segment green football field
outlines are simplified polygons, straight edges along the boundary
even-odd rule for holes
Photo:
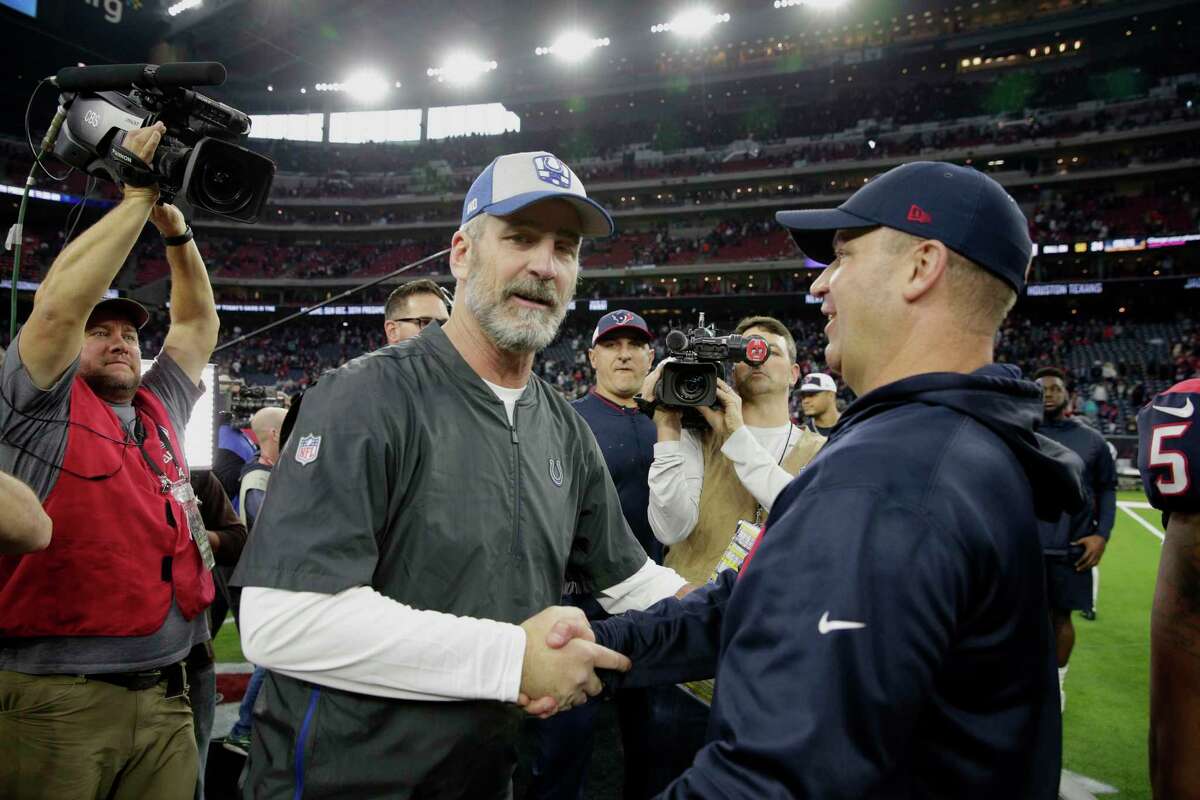
[[[1066,685],[1067,705],[1064,720],[1064,768],[1117,788],[1116,798],[1150,798],[1147,764],[1149,636],[1149,616],[1161,544],[1151,530],[1161,533],[1159,514],[1147,508],[1119,507],[1113,537],[1101,564],[1101,578],[1097,621],[1090,622],[1076,615],[1077,640]],[[224,626],[214,645],[218,661],[243,661],[232,621]],[[1120,504],[1147,505],[1141,492],[1124,492],[1119,495]]]
[[[1064,716],[1064,767],[1117,788],[1117,798],[1150,798],[1147,762],[1149,642],[1150,611],[1161,546],[1160,514],[1148,508],[1141,492],[1121,492],[1114,533],[1102,561],[1097,617],[1093,623],[1075,615],[1076,642],[1066,683],[1067,704]]]

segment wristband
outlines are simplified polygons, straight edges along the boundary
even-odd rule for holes
[[[193,232],[189,224],[184,233],[176,236],[164,236],[163,240],[166,246],[178,246],[183,245],[193,240]]]
[[[653,400],[647,400],[639,394],[633,398],[640,412],[649,417],[653,418],[656,410],[661,404],[657,398]]]

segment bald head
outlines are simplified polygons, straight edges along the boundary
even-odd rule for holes
[[[256,412],[251,419],[251,428],[259,442],[260,450],[260,459],[267,463],[273,464],[278,459],[280,430],[287,412],[283,407],[265,407]]]

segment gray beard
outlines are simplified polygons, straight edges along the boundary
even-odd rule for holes
[[[485,335],[501,350],[516,353],[535,353],[545,348],[555,337],[566,312],[566,302],[562,303],[559,309],[543,311],[528,309],[519,323],[505,317],[501,306],[489,304],[480,291],[478,278],[466,281],[464,302],[478,322]]]

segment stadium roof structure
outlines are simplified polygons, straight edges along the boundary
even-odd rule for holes
[[[213,96],[253,113],[417,107],[534,100],[540,95],[576,90],[632,88],[629,62],[644,62],[652,69],[656,59],[729,47],[728,60],[735,62],[750,48],[804,35],[846,42],[868,61],[871,56],[855,33],[896,31],[911,47],[945,39],[984,41],[988,27],[1014,35],[1037,26],[1064,30],[1105,18],[1188,5],[1184,0],[1100,0],[1062,4],[1048,12],[1035,0],[990,0],[981,4],[958,0],[897,0],[884,4],[860,0],[784,2],[765,0],[711,0],[704,6],[720,24],[692,39],[680,36],[686,26],[675,16],[697,5],[689,0],[617,0],[588,4],[558,0],[355,0],[349,3],[326,0],[146,0],[130,3],[41,0],[34,20],[0,5],[0,23],[12,23],[26,31],[26,46],[8,50],[8,74],[18,77],[0,92],[19,106],[35,79],[76,63],[213,60],[226,64],[230,78]],[[492,70],[473,86],[439,80],[435,72],[448,56],[462,50]],[[344,93],[315,91],[318,85],[339,87],[365,69],[379,86],[373,106]],[[572,48],[589,41],[607,42],[586,58],[567,60],[555,45],[565,33],[573,33]],[[813,66],[800,56],[771,66],[777,73]]]

